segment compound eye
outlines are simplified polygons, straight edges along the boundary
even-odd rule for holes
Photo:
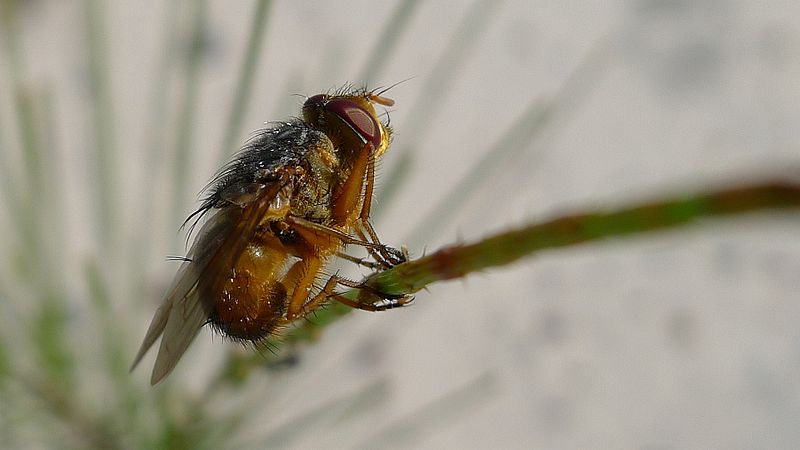
[[[328,102],[324,107],[329,111],[337,115],[345,122],[361,137],[363,141],[372,143],[375,149],[379,148],[381,143],[381,129],[374,115],[366,110],[358,104],[352,101],[344,99],[335,99]]]

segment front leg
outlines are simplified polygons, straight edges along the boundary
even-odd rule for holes
[[[375,178],[375,162],[374,155],[370,154],[366,167],[366,172],[364,178],[364,191],[363,200],[359,216],[359,227],[356,227],[356,232],[361,239],[366,241],[370,241],[378,246],[375,251],[370,253],[376,261],[385,269],[387,269],[404,262],[408,259],[405,251],[400,251],[391,247],[382,244],[377,234],[369,221]]]

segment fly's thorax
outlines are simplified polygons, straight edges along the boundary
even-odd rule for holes
[[[302,176],[294,185],[293,196],[291,206],[291,215],[322,223],[330,216],[330,210],[332,201],[331,196],[336,187],[347,175],[347,169],[341,167],[339,158],[331,141],[327,138],[319,141],[316,146],[307,151],[302,161],[304,170]]]

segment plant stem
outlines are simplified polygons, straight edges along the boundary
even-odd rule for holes
[[[615,209],[568,215],[491,236],[472,244],[458,244],[445,247],[429,255],[368,276],[363,282],[366,289],[352,289],[341,294],[351,300],[368,295],[377,303],[385,299],[412,295],[433,283],[461,277],[489,268],[503,266],[540,251],[583,244],[609,238],[629,236],[684,226],[703,218],[726,218],[760,211],[800,209],[800,183],[773,180],[761,183],[674,197]],[[354,310],[338,302],[333,302],[324,308],[319,309],[283,336],[269,338],[262,344],[279,358],[285,356],[279,350],[285,346],[317,339],[325,327]],[[250,357],[233,356],[226,366],[229,370],[219,376],[231,380],[242,380],[248,371],[264,362],[261,354]]]
[[[602,210],[565,216],[492,236],[473,244],[448,246],[424,257],[369,276],[363,283],[381,296],[390,297],[414,294],[434,282],[463,277],[470,273],[508,264],[542,250],[576,245],[613,237],[621,237],[682,226],[702,218],[724,217],[766,210],[800,208],[800,184],[784,182],[769,182],[677,197],[606,211]]]

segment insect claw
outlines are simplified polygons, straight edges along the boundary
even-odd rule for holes
[[[385,257],[387,265],[391,267],[404,263],[408,260],[408,254],[407,249],[403,248],[400,250],[387,246],[383,246],[382,250],[386,253]]]
[[[405,307],[410,305],[414,301],[415,297],[406,295],[401,297],[393,298],[384,298],[373,304],[381,310],[387,310],[397,308]]]

